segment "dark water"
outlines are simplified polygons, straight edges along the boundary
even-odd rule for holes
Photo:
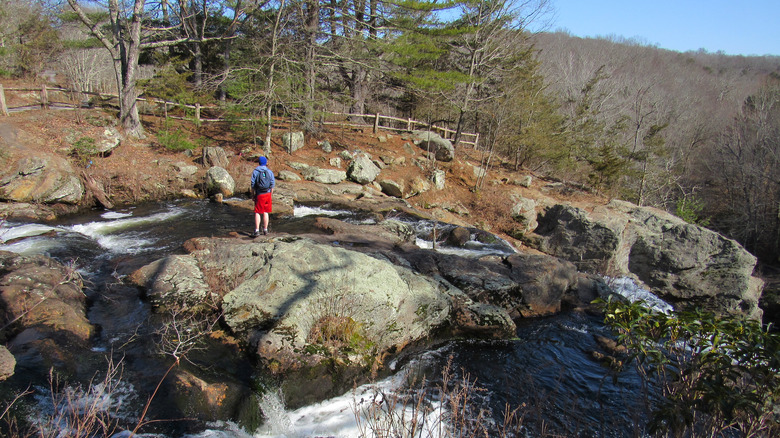
[[[519,325],[516,341],[453,341],[402,359],[394,367],[407,373],[426,375],[429,386],[441,385],[441,372],[447,365],[455,382],[467,379],[483,389],[474,393],[473,404],[488,412],[495,424],[502,424],[505,407],[516,408],[522,422],[516,426],[518,436],[540,436],[547,433],[563,436],[634,436],[635,425],[643,423],[637,412],[644,412],[641,380],[631,371],[616,376],[589,355],[598,348],[593,335],[608,335],[600,321],[587,315],[568,313],[553,317],[526,321]],[[171,358],[154,354],[156,318],[139,290],[123,283],[122,278],[139,267],[166,255],[180,252],[183,241],[196,236],[226,236],[232,232],[249,233],[253,227],[253,215],[246,210],[199,200],[182,200],[168,203],[157,203],[109,212],[97,211],[68,218],[53,224],[5,224],[0,234],[4,242],[0,249],[29,254],[43,253],[77,267],[86,281],[90,302],[89,319],[100,328],[93,347],[95,355],[120,355],[126,368],[123,378],[128,422],[133,420],[171,362]],[[264,406],[267,422],[258,429],[244,418],[223,418],[224,422],[206,424],[195,421],[171,422],[152,428],[168,436],[356,436],[356,428],[348,422],[353,414],[343,407],[337,412],[328,410],[345,402],[343,398],[289,413],[278,406],[274,415]],[[327,206],[299,206],[294,217],[272,217],[271,231],[293,233],[309,232],[314,215],[325,215],[358,223],[372,223],[373,215],[331,209]],[[238,358],[217,373],[248,388],[256,387],[257,375],[250,360]],[[449,248],[442,249],[466,256],[507,251],[508,246],[502,241],[474,242],[466,250]],[[397,219],[413,223],[421,238],[418,242],[423,246],[433,224],[398,215]],[[167,397],[160,397],[158,417],[164,417]],[[337,417],[345,419],[333,426],[327,421]],[[257,405],[256,397],[248,397],[247,404]],[[438,224],[439,229],[446,230],[446,224]]]

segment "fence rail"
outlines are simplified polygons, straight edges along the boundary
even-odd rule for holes
[[[5,88],[0,83],[0,114],[7,116],[11,113],[29,110],[42,109],[49,109],[72,110],[80,108],[90,108],[92,104],[83,100],[76,99],[75,96],[93,96],[102,101],[100,105],[109,105],[112,100],[116,100],[117,107],[119,96],[114,94],[71,90],[63,88],[43,86],[39,88]],[[434,125],[409,118],[402,118],[378,114],[352,114],[336,112],[327,113],[337,117],[343,117],[343,120],[324,120],[320,122],[324,125],[332,125],[344,127],[364,128],[370,125],[349,120],[359,118],[373,121],[373,132],[377,133],[379,129],[407,132],[420,128],[429,129],[440,134],[444,138],[452,140],[456,131],[446,127]],[[220,106],[195,104],[185,104],[147,97],[138,97],[136,101],[160,106],[164,117],[179,120],[193,120],[197,123],[210,122],[224,122],[229,120],[221,117],[204,117],[203,111],[217,110],[219,112],[224,109]],[[6,99],[6,91],[22,93],[35,93],[37,101],[33,103],[27,103],[32,97],[17,99],[23,102],[15,102],[15,106],[9,106]],[[459,142],[477,148],[479,140],[479,133],[472,133],[462,132]],[[193,111],[194,117],[179,116],[169,113],[169,109],[180,108]],[[70,100],[52,100],[56,94],[70,96]],[[239,121],[252,121],[258,119],[239,119]]]

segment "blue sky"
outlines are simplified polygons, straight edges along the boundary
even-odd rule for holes
[[[703,48],[710,52],[722,51],[730,55],[780,55],[780,0],[558,0],[551,0],[556,11],[549,30],[568,30],[573,36],[586,37],[614,35],[637,39],[643,43],[681,52]]]

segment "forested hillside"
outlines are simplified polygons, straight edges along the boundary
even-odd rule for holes
[[[120,93],[119,119],[128,135],[148,135],[139,119],[137,96],[164,98],[182,103],[218,104],[237,120],[252,116],[255,122],[235,122],[233,128],[270,145],[274,117],[293,118],[302,129],[314,135],[329,110],[354,114],[380,113],[446,124],[459,132],[478,132],[485,165],[530,169],[569,182],[581,184],[601,194],[670,210],[690,221],[705,224],[737,239],[767,263],[777,263],[780,249],[780,57],[744,57],[705,53],[677,53],[618,39],[580,39],[561,33],[528,33],[529,25],[548,16],[549,0],[508,0],[441,3],[424,1],[386,2],[380,0],[168,1],[136,0],[127,5],[111,0],[100,6],[96,3],[7,0],[0,5],[0,73],[3,77],[38,81],[51,80],[76,90]]]

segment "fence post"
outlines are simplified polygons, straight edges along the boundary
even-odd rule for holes
[[[201,111],[201,107],[200,103],[196,103],[195,106],[195,115],[196,123],[200,124],[201,120],[200,121]]]
[[[474,150],[480,150],[478,149],[479,137],[479,133],[476,133],[475,135],[474,146]]]
[[[47,86],[43,84],[41,94],[41,105],[42,109],[46,109],[48,106],[48,99]]]
[[[2,112],[2,115],[7,116],[9,115],[5,97],[3,85],[1,83],[0,86],[0,112]]]
[[[407,131],[412,131],[412,118],[410,117],[408,118],[407,127]]]
[[[378,112],[375,116],[374,124],[373,128],[373,132],[375,135],[378,131],[379,123],[380,116]]]

